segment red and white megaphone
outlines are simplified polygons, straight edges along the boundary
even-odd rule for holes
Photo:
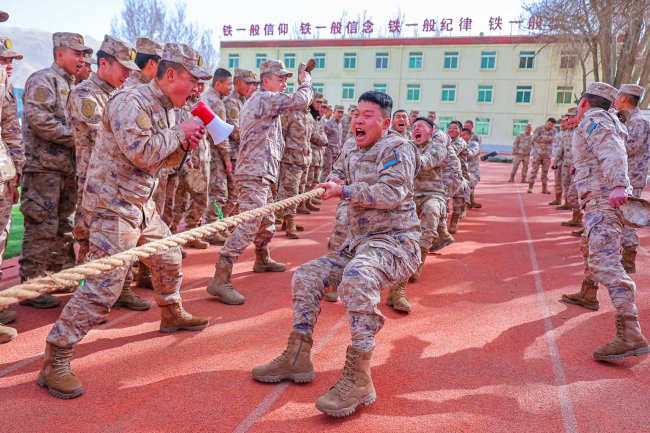
[[[202,101],[200,101],[192,108],[191,112],[195,117],[195,119],[203,123],[214,142],[215,143],[220,143],[228,137],[232,133],[234,126],[227,123],[214,113],[210,107]]]

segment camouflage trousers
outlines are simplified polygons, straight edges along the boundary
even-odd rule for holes
[[[77,288],[47,337],[47,341],[61,347],[70,347],[79,342],[89,331],[91,327],[104,321],[111,307],[119,297],[129,266],[124,266],[99,275],[89,277],[83,285]],[[171,233],[158,214],[154,213],[148,226],[134,227],[133,223],[113,213],[108,212],[101,214],[85,212],[90,231],[90,249],[87,257],[89,261],[116,254],[139,245],[169,236]],[[182,280],[180,248],[176,247],[162,254],[151,256],[141,261],[151,270],[152,281],[154,288],[154,298],[158,305],[166,305],[180,302],[180,288]]]
[[[556,170],[553,170],[554,174],[554,192],[556,195],[561,194],[563,193],[563,189],[562,178],[564,170],[564,165],[560,164]]]
[[[328,250],[330,253],[338,251],[346,240],[350,235],[350,229],[348,217],[348,211],[349,201],[341,199],[337,207],[336,214],[336,221],[328,243]]]
[[[534,185],[536,181],[538,172],[541,166],[541,181],[543,185],[547,185],[548,181],[548,174],[551,160],[550,156],[542,155],[534,153],[532,160],[532,167],[528,182]]]
[[[322,171],[321,175],[323,179],[327,178],[327,177],[332,170],[334,162],[337,159],[341,149],[335,147],[327,146],[324,151],[322,167]]]
[[[72,233],[76,196],[77,182],[75,176],[51,172],[25,172],[22,179],[22,189],[20,209],[24,216],[25,229],[22,246],[22,252],[19,262],[20,266],[19,273],[22,280],[42,276],[50,272],[57,272],[73,266],[76,262],[74,250],[74,239]]]
[[[325,288],[336,287],[348,316],[352,345],[355,349],[365,352],[373,351],[375,344],[375,334],[381,329],[386,318],[377,307],[380,300],[381,289],[392,287],[408,279],[419,265],[420,257],[418,242],[409,239],[404,242],[376,239],[366,241],[356,247],[354,251],[344,250],[339,253],[331,253],[302,265],[295,271],[292,281],[294,330],[311,336],[320,312],[320,304]]]
[[[72,234],[79,246],[77,257],[76,264],[84,263],[89,249],[89,244],[88,240],[89,234],[89,230],[84,217],[84,210],[82,205],[82,201],[86,177],[85,173],[77,173],[77,190],[76,207],[74,217],[74,224]]]
[[[307,190],[313,190],[320,181],[321,177],[321,167],[312,165],[309,168],[306,185]]]
[[[208,192],[197,194],[190,191],[185,181],[179,178],[179,184],[177,188],[174,203],[173,219],[170,227],[173,233],[184,218],[187,228],[194,228],[199,226],[208,205]],[[208,169],[207,165],[203,166],[199,165],[200,171],[205,175],[209,186],[211,181],[209,177]]]
[[[283,200],[297,195],[300,191],[301,182],[305,176],[305,172],[307,171],[307,167],[302,167],[298,165],[281,162],[281,172],[279,180],[279,185],[277,197],[277,201]],[[296,214],[297,205],[288,207],[283,210],[283,216],[295,216]]]
[[[522,168],[521,173],[521,182],[526,182],[528,170],[528,167],[530,159],[530,154],[513,154],[513,165],[511,175],[514,178],[521,163]]]
[[[3,258],[6,249],[7,241],[10,232],[11,224],[11,218],[13,203],[14,180],[8,180],[10,181],[0,182],[0,261],[1,266]]]
[[[273,237],[275,232],[275,215],[271,213],[238,225],[221,250],[219,254],[223,257],[229,258],[234,263],[248,246],[254,242],[256,249],[266,249]],[[239,194],[239,209],[243,212],[255,209],[266,205],[272,202],[271,182],[265,179],[258,177],[240,175],[236,177],[237,187]]]
[[[622,246],[626,248],[635,249],[640,243],[640,241],[635,228],[627,226],[623,226],[621,238],[621,242]],[[634,188],[632,195],[637,198],[641,198],[641,195],[643,191],[643,188]]]
[[[154,193],[154,200],[156,204],[156,210],[168,227],[172,224],[174,215],[174,210],[176,191],[178,188],[180,181],[178,173],[175,170],[173,173],[159,176],[160,183],[156,191],[160,191],[160,195],[157,200]]]
[[[473,191],[478,184],[480,180],[480,166],[478,162],[477,162],[470,165],[469,168],[470,179],[469,182],[470,189]]]
[[[205,214],[206,222],[211,223],[220,219],[218,209],[214,206],[215,202],[225,217],[229,216],[234,207],[235,187],[232,175],[226,175],[226,166],[220,153],[215,149],[211,149],[210,174],[210,178],[208,196],[208,206]]]
[[[430,195],[415,197],[416,208],[418,216],[420,220],[421,232],[420,240],[419,244],[421,248],[429,249],[433,243],[438,237],[438,226],[441,222],[443,215],[446,215],[447,197],[436,195]]]
[[[564,164],[562,171],[562,182],[563,192],[565,196],[565,200],[570,207],[574,210],[580,209],[579,207],[577,191],[573,183],[573,176],[571,175],[571,171],[572,167]]]
[[[584,260],[584,277],[589,280],[597,282],[607,287],[609,295],[615,308],[618,313],[637,313],[637,307],[635,301],[635,295],[636,287],[634,282],[625,271],[621,263],[621,234],[623,228],[620,211],[612,209],[604,199],[595,199],[587,203],[584,212],[584,221],[585,231],[581,239],[581,249]]]

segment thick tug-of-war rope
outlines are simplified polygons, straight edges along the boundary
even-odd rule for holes
[[[321,196],[325,190],[321,187],[308,192],[277,202],[211,223],[121,252],[117,254],[82,264],[51,275],[32,279],[0,292],[0,306],[7,306],[26,299],[33,299],[43,294],[67,287],[77,286],[85,279],[111,270],[129,265],[137,260],[161,253],[176,247],[183,245],[189,241],[203,238],[285,208],[299,204],[303,201]]]

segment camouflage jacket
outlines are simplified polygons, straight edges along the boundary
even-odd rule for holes
[[[19,176],[22,172],[22,169],[25,163],[25,157],[21,127],[18,119],[17,102],[14,96],[13,86],[10,84],[6,87],[2,105],[1,124],[1,135],[2,141],[7,147],[16,172]]]
[[[574,181],[580,202],[584,206],[589,200],[601,198],[606,200],[614,187],[624,187],[631,192],[631,188],[628,176],[628,169],[625,143],[628,137],[627,131],[615,116],[599,108],[590,108],[584,115],[573,135],[572,148],[575,170]]]
[[[74,147],[74,141],[71,128],[66,116],[66,107],[69,94],[73,87],[74,78],[66,73],[58,64],[54,63],[49,67],[33,73],[26,82],[23,95],[23,138],[26,160],[23,172],[56,172],[71,175],[75,174]]]
[[[312,131],[313,131],[310,140],[310,144],[312,151],[312,158],[310,166],[321,166],[324,150],[328,145],[328,140],[323,127],[323,122],[319,119],[314,119],[313,115],[310,114],[308,121],[310,122]]]
[[[142,73],[141,71],[132,71],[131,73],[125,82],[123,86],[124,88],[133,87],[142,84],[147,84],[151,81],[145,77]]]
[[[292,164],[305,168],[310,166],[312,156],[312,152],[310,144],[312,135],[314,132],[314,123],[309,121],[308,117],[312,117],[308,110],[294,112],[289,114],[284,114],[281,116],[282,130],[285,142],[285,147],[281,161],[285,163]]]
[[[446,133],[439,129],[434,133],[439,136],[437,139],[446,142],[448,159],[442,171],[442,177],[440,183],[436,188],[440,191],[444,190],[448,197],[452,197],[459,189],[464,181],[461,161],[454,146],[450,137]]]
[[[284,150],[284,142],[281,124],[280,115],[303,110],[307,108],[313,95],[313,91],[310,83],[303,83],[293,94],[265,91],[259,88],[245,103],[240,113],[240,148],[235,171],[236,176],[244,175],[264,178],[274,183],[278,181],[279,166]]]
[[[532,135],[533,134],[529,135],[524,132],[519,134],[518,134],[514,141],[513,146],[513,155],[519,155],[523,156],[530,155],[532,146]]]
[[[421,163],[421,167],[415,178],[414,187],[415,196],[426,196],[434,194],[443,196],[446,196],[446,189],[442,177],[443,170],[449,161],[448,147],[450,140],[446,134],[434,134],[429,141],[421,145],[414,144],[419,153]]]
[[[555,129],[551,129],[550,131],[546,131],[545,126],[539,126],[533,131],[532,136],[532,145],[534,153],[541,156],[545,158],[550,158],[555,133]]]
[[[240,113],[246,101],[246,97],[235,92],[234,92],[224,100],[224,104],[226,112],[226,121],[235,127],[229,137],[230,151],[230,158],[234,160],[238,159],[240,147]]]
[[[96,142],[98,132],[101,128],[103,111],[107,102],[116,89],[101,79],[93,72],[90,77],[74,88],[70,94],[67,105],[68,118],[72,128],[75,145],[76,163],[76,169],[78,180],[82,185],[85,181],[91,152]]]
[[[225,121],[227,120],[226,109],[225,105],[220,95],[213,87],[209,87],[201,96],[201,100],[207,104],[221,120]],[[227,138],[220,143],[215,144],[208,133],[208,141],[212,148],[216,149],[221,156],[224,162],[231,159],[231,151],[229,139]]]
[[[119,91],[106,105],[97,142],[92,151],[88,169],[86,185],[83,197],[83,208],[89,211],[98,213],[111,212],[126,220],[135,227],[139,227],[144,222],[148,224],[156,208],[152,196],[157,184],[157,175],[164,161],[179,148],[180,144],[186,141],[184,134],[176,121],[172,103],[163,93],[156,82]]]
[[[351,118],[349,115],[345,114],[343,117],[341,122],[342,126],[342,132],[341,143],[344,144],[351,135]]]
[[[572,140],[574,129],[565,130],[560,144],[562,148],[561,155],[562,163],[564,167],[573,167],[573,160],[571,146],[572,148]]]
[[[323,123],[323,128],[327,137],[329,151],[333,152],[334,155],[338,155],[344,142],[342,139],[342,131],[343,125],[341,121],[337,122],[333,117]]]
[[[481,142],[473,137],[471,137],[469,143],[467,143],[467,151],[468,149],[467,157],[467,161],[469,172],[478,175],[480,172],[480,150]]]
[[[451,139],[451,144],[454,149],[456,154],[460,160],[461,166],[462,177],[467,180],[469,180],[469,176],[468,155],[468,147],[467,143],[466,143],[459,134],[455,139]]]
[[[551,158],[557,163],[562,163],[563,159],[563,150],[562,143],[566,135],[566,130],[562,130],[555,134],[552,145],[551,154]]]
[[[646,186],[648,171],[648,165],[650,157],[650,122],[646,119],[637,107],[631,113],[632,115],[625,125],[628,131],[629,135],[626,145],[628,160],[628,174],[632,187],[642,189]]]
[[[411,139],[411,135],[408,130],[406,130],[403,132],[399,132],[391,128],[391,131],[398,135],[407,140],[409,140]]]
[[[335,176],[345,182],[341,198],[348,201],[348,219],[350,227],[350,234],[340,249],[349,248],[352,252],[360,244],[375,240],[385,241],[379,245],[393,244],[396,248],[392,249],[391,253],[401,255],[399,246],[407,239],[418,241],[420,233],[419,222],[414,201],[414,178],[420,167],[418,152],[413,145],[395,133],[388,131],[373,145],[366,149],[344,145],[343,151],[336,161],[330,178]]]

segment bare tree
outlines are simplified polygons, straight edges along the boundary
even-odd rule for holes
[[[203,55],[205,66],[212,71],[218,63],[218,53],[212,42],[213,36],[212,30],[201,28],[198,24],[188,21],[186,14],[186,3],[180,2],[176,4],[174,8],[170,9],[166,7],[162,0],[124,0],[124,4],[120,14],[112,19],[111,26],[111,33],[134,44],[137,38],[146,37],[157,41],[186,43],[200,52]]]

